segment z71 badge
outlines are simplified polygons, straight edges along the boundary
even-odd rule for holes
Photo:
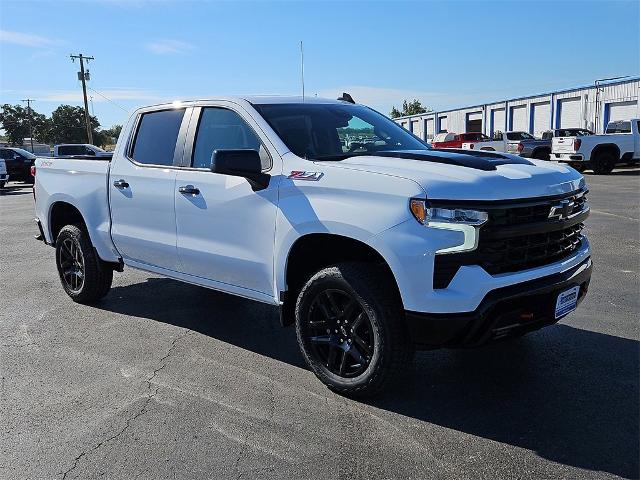
[[[292,171],[288,177],[290,179],[298,180],[313,181],[317,181],[323,176],[322,172],[295,171],[294,171]]]

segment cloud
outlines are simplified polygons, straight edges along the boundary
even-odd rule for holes
[[[168,40],[160,40],[146,44],[146,48],[153,53],[158,55],[173,54],[186,54],[190,52],[195,48],[193,45],[186,42],[174,40]]]
[[[49,38],[37,35],[5,30],[0,30],[0,42],[5,43],[9,43],[31,47],[50,47],[63,44],[64,42],[57,39]]]

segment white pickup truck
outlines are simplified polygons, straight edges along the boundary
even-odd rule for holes
[[[518,143],[522,140],[533,140],[536,138],[527,132],[519,131],[510,131],[505,133],[500,132],[496,132],[490,140],[474,142],[466,142],[462,144],[462,148],[466,150],[477,150],[502,152],[517,153],[517,149]]]
[[[583,176],[568,166],[505,154],[434,150],[385,116],[352,101],[289,97],[244,97],[159,105],[136,110],[121,133],[112,159],[37,159],[35,194],[39,237],[55,248],[55,259],[63,289],[76,302],[93,303],[108,293],[114,272],[128,266],[280,307],[282,325],[294,324],[304,360],[324,384],[345,395],[362,396],[377,393],[403,371],[415,348],[475,346],[525,333],[554,323],[576,308],[586,294],[591,274],[590,249],[581,229],[589,212]],[[359,129],[376,140],[347,146],[340,138]]]
[[[609,174],[617,164],[627,164],[631,165],[640,163],[640,118],[631,120],[610,122],[607,126],[605,134],[576,137],[556,137],[552,139],[552,150],[551,159],[569,164],[577,170],[583,171],[590,167],[596,174]]]

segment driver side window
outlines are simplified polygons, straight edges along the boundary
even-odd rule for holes
[[[254,131],[236,112],[225,108],[213,107],[202,108],[193,150],[191,167],[196,168],[210,168],[213,150],[222,150],[251,149],[259,152],[263,170],[271,168],[271,158]]]

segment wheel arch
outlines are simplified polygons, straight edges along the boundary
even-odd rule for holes
[[[380,252],[370,245],[361,240],[334,233],[321,233],[308,233],[296,239],[287,252],[284,268],[284,283],[281,287],[280,297],[283,303],[281,311],[281,322],[284,327],[294,322],[294,312],[296,299],[300,290],[312,275],[323,268],[337,263],[353,261],[370,263],[378,265],[386,271],[401,302],[398,285],[392,270],[388,263]]]
[[[81,224],[86,228],[86,222],[82,214],[78,208],[70,202],[62,200],[59,200],[52,203],[49,209],[48,218],[48,228],[52,244],[55,244],[58,235],[60,231],[64,226],[72,224]]]
[[[620,150],[617,144],[611,143],[606,143],[604,144],[600,144],[594,147],[591,154],[591,159],[595,159],[601,154],[607,152],[613,153],[617,160],[620,160]]]

